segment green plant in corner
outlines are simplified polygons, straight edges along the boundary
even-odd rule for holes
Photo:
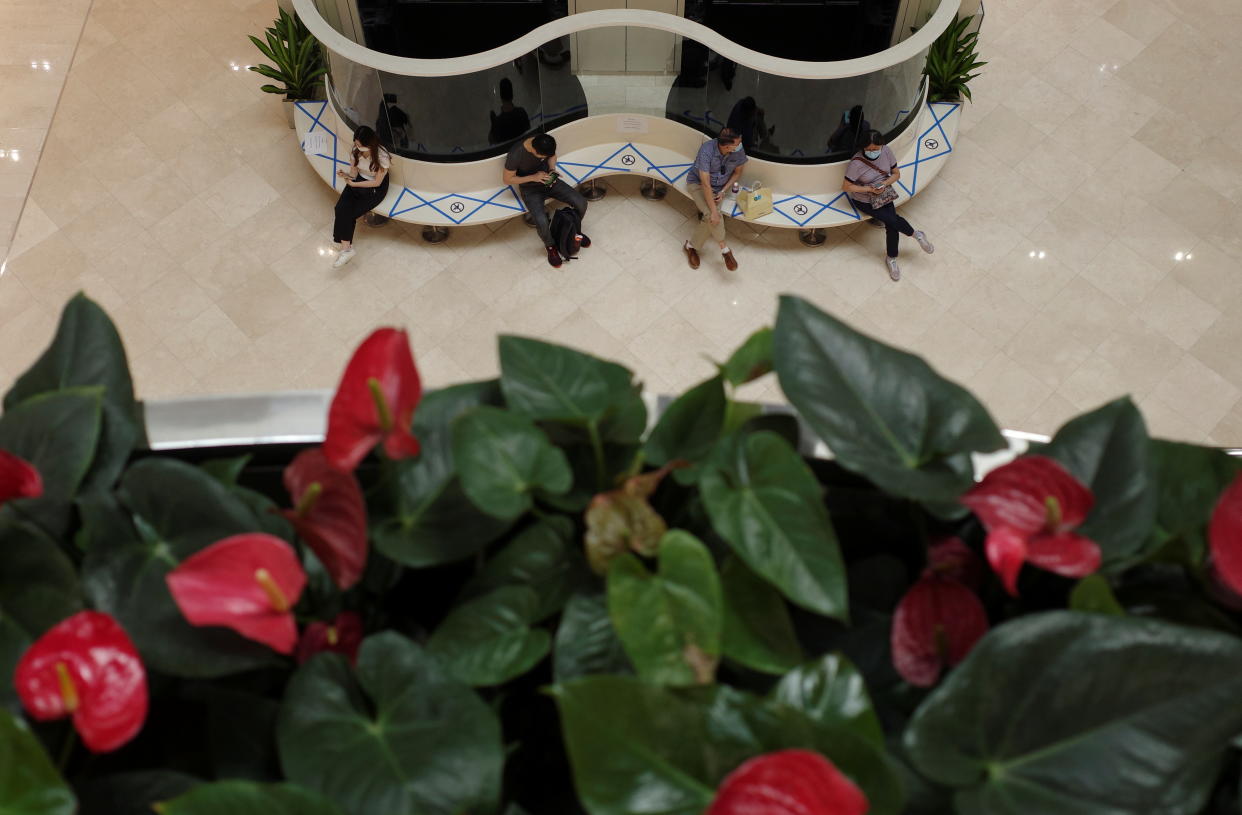
[[[962,97],[971,100],[971,93],[967,83],[979,75],[971,72],[987,64],[978,60],[977,46],[978,31],[968,32],[974,16],[966,16],[955,21],[935,40],[928,52],[924,71],[930,83],[928,102],[957,102]]]
[[[248,67],[252,71],[283,84],[283,87],[271,84],[260,86],[263,92],[283,95],[290,100],[314,99],[321,77],[328,72],[316,41],[302,21],[282,8],[273,26],[266,29],[266,42],[252,35],[248,37],[273,65],[262,64]]]

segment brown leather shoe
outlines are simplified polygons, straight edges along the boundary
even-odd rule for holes
[[[722,253],[722,254],[726,267],[729,271],[735,271],[738,267],[738,263],[734,255],[731,250],[727,251]]]
[[[687,256],[690,268],[694,269],[698,269],[700,265],[700,259],[697,250],[688,244],[683,244],[683,250]]]

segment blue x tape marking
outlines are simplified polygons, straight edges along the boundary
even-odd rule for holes
[[[320,152],[314,155],[329,160],[333,165],[331,169],[331,180],[333,189],[337,189],[337,179],[336,170],[338,165],[350,166],[349,162],[342,161],[335,157],[339,150],[338,135],[325,125],[321,120],[327,108],[328,104],[326,100],[318,103],[320,107],[317,113],[312,113],[309,106],[317,103],[295,102],[295,109],[299,110],[312,119],[311,127],[307,131],[308,135],[314,131],[316,127],[320,127],[332,136],[333,144],[333,156],[328,156]]]
[[[619,172],[631,172],[630,167],[608,167],[608,163],[626,150],[631,149],[646,161],[646,159],[631,143],[627,143],[615,151],[601,162],[594,165],[577,162],[557,162],[557,167],[584,167],[588,168],[586,172],[580,176],[576,175],[571,169],[566,171],[578,184],[587,179],[598,170],[607,169]]]
[[[786,218],[799,226],[803,226],[828,208],[829,204],[820,202],[803,195],[797,194],[773,202],[773,208],[779,213]],[[808,214],[801,220],[798,219],[781,209],[780,205],[797,199],[801,199],[819,208],[812,212],[808,206]]]
[[[909,187],[901,179],[897,182],[911,198],[917,190],[919,169],[919,165],[927,161],[947,155],[954,150],[942,123],[960,106],[956,103],[929,103],[928,106],[934,118],[934,122],[918,138],[916,145],[916,153],[914,161],[898,166],[902,169],[913,166],[914,170]],[[930,155],[923,156],[924,140],[934,131],[938,131],[942,140],[943,149]]]
[[[486,200],[463,194],[450,193],[428,200],[405,186],[390,209],[389,217],[395,217],[426,206],[431,208],[456,225],[460,225],[486,206],[490,205],[520,212],[524,210],[520,198],[509,185],[499,189]],[[466,200],[477,203],[477,206],[459,217],[444,211],[438,204],[450,199]],[[513,195],[517,205],[503,203],[495,200],[506,192]],[[407,194],[418,200],[418,204],[401,209],[399,207]]]

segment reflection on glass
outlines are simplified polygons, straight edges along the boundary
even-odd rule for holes
[[[857,133],[871,127],[892,135],[916,112],[920,96],[923,59],[922,54],[904,63],[862,76],[823,80],[796,79],[762,72],[709,53],[705,47],[688,41],[683,43],[681,72],[669,95],[666,116],[713,135],[726,125],[742,133],[744,146],[749,154],[769,160],[844,160],[856,150]]]
[[[467,74],[442,77],[415,77],[375,71],[330,52],[329,65],[334,102],[350,127],[366,124],[375,127],[385,145],[398,154],[429,161],[472,161],[504,153],[512,143],[535,132],[550,131],[582,116],[625,113],[665,117],[713,136],[727,125],[741,133],[747,153],[758,158],[799,164],[846,160],[859,146],[860,135],[873,127],[892,138],[918,114],[924,53],[901,64],[861,76],[820,80],[798,79],[767,73],[728,60],[702,44],[668,32],[630,26],[601,28],[553,40],[510,62]]]

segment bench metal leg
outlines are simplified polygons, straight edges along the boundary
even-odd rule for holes
[[[371,227],[381,227],[387,224],[391,220],[387,217],[374,212],[368,212],[362,216],[364,223]]]
[[[826,234],[824,228],[814,228],[810,229],[799,229],[799,238],[802,243],[808,246],[821,246],[826,240]]]
[[[642,181],[640,187],[640,192],[646,199],[657,201],[662,200],[666,197],[668,190],[667,185],[655,179],[647,178]]]
[[[445,241],[449,235],[449,231],[448,227],[427,225],[423,227],[421,235],[424,241],[431,243],[439,243]]]
[[[596,201],[601,199],[607,195],[607,188],[596,184],[595,179],[591,179],[586,182],[578,186],[578,192],[584,196],[588,201]]]

